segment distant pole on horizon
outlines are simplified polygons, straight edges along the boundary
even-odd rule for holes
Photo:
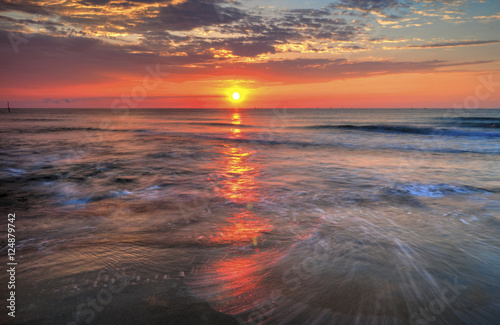
[[[8,100],[8,112],[11,113],[10,107],[10,103]]]

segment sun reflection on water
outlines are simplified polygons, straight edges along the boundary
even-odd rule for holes
[[[256,179],[261,168],[253,158],[256,152],[238,142],[230,142],[225,144],[222,153],[224,158],[220,165],[221,167],[220,174],[222,181],[216,193],[228,201],[242,206],[239,210],[226,220],[226,224],[217,229],[217,233],[211,237],[211,241],[221,244],[250,244],[256,247],[259,241],[258,238],[264,232],[268,231],[272,228],[267,219],[257,216],[253,210],[253,205],[259,200],[259,193],[263,193]],[[242,117],[240,113],[234,112],[231,117],[231,122],[235,127],[230,129],[229,137],[232,139],[242,139],[244,135],[238,126],[242,124]]]
[[[210,234],[210,243],[217,245],[226,245],[230,251],[221,260],[212,262],[205,272],[191,282],[193,291],[199,296],[210,301],[215,309],[232,314],[237,314],[249,308],[258,297],[268,295],[269,289],[265,283],[266,271],[269,267],[280,255],[275,249],[265,249],[266,236],[273,228],[270,220],[259,212],[258,205],[266,190],[258,180],[262,167],[255,158],[258,153],[243,141],[228,141],[221,149],[222,158],[218,165],[218,177],[221,181],[216,191],[217,195],[225,199],[227,204],[232,204],[233,212]],[[244,140],[246,135],[241,131],[242,115],[235,111],[230,118],[232,126],[226,130],[228,139],[237,140]]]
[[[253,159],[256,152],[247,147],[243,146],[239,143],[230,142],[224,145],[222,152],[224,159],[221,163],[222,169],[220,172],[223,180],[218,191],[219,195],[234,203],[241,204],[250,204],[256,201],[258,197],[259,187],[256,181],[260,168]],[[228,135],[230,139],[243,139],[244,135],[238,126],[241,125],[241,114],[237,113],[232,113],[231,122],[235,127],[230,129],[230,134]]]

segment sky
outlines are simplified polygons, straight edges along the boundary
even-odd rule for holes
[[[249,0],[242,2],[230,0],[36,0],[2,0],[0,4],[0,108],[10,100],[11,107],[150,108],[330,108],[350,107],[371,108],[500,108],[500,0],[290,0]],[[240,101],[231,99],[234,92],[240,93]]]

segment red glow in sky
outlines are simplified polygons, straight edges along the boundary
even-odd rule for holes
[[[390,1],[338,0],[309,2],[272,0],[264,3],[252,0],[242,3],[231,1],[192,0],[158,1],[104,0],[36,1],[7,0],[0,3],[0,59],[1,65],[0,100],[18,107],[90,107],[107,108],[186,107],[203,108],[246,107],[452,107],[463,104],[469,96],[474,96],[483,78],[500,81],[498,58],[500,45],[497,33],[500,28],[500,3],[494,0],[478,1],[467,0],[447,1],[402,0]],[[500,90],[483,97],[477,107],[498,107],[500,103]],[[240,95],[237,101],[233,96],[236,92]]]

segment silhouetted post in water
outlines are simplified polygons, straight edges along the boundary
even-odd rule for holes
[[[11,113],[10,107],[10,103],[8,101],[8,112]]]

